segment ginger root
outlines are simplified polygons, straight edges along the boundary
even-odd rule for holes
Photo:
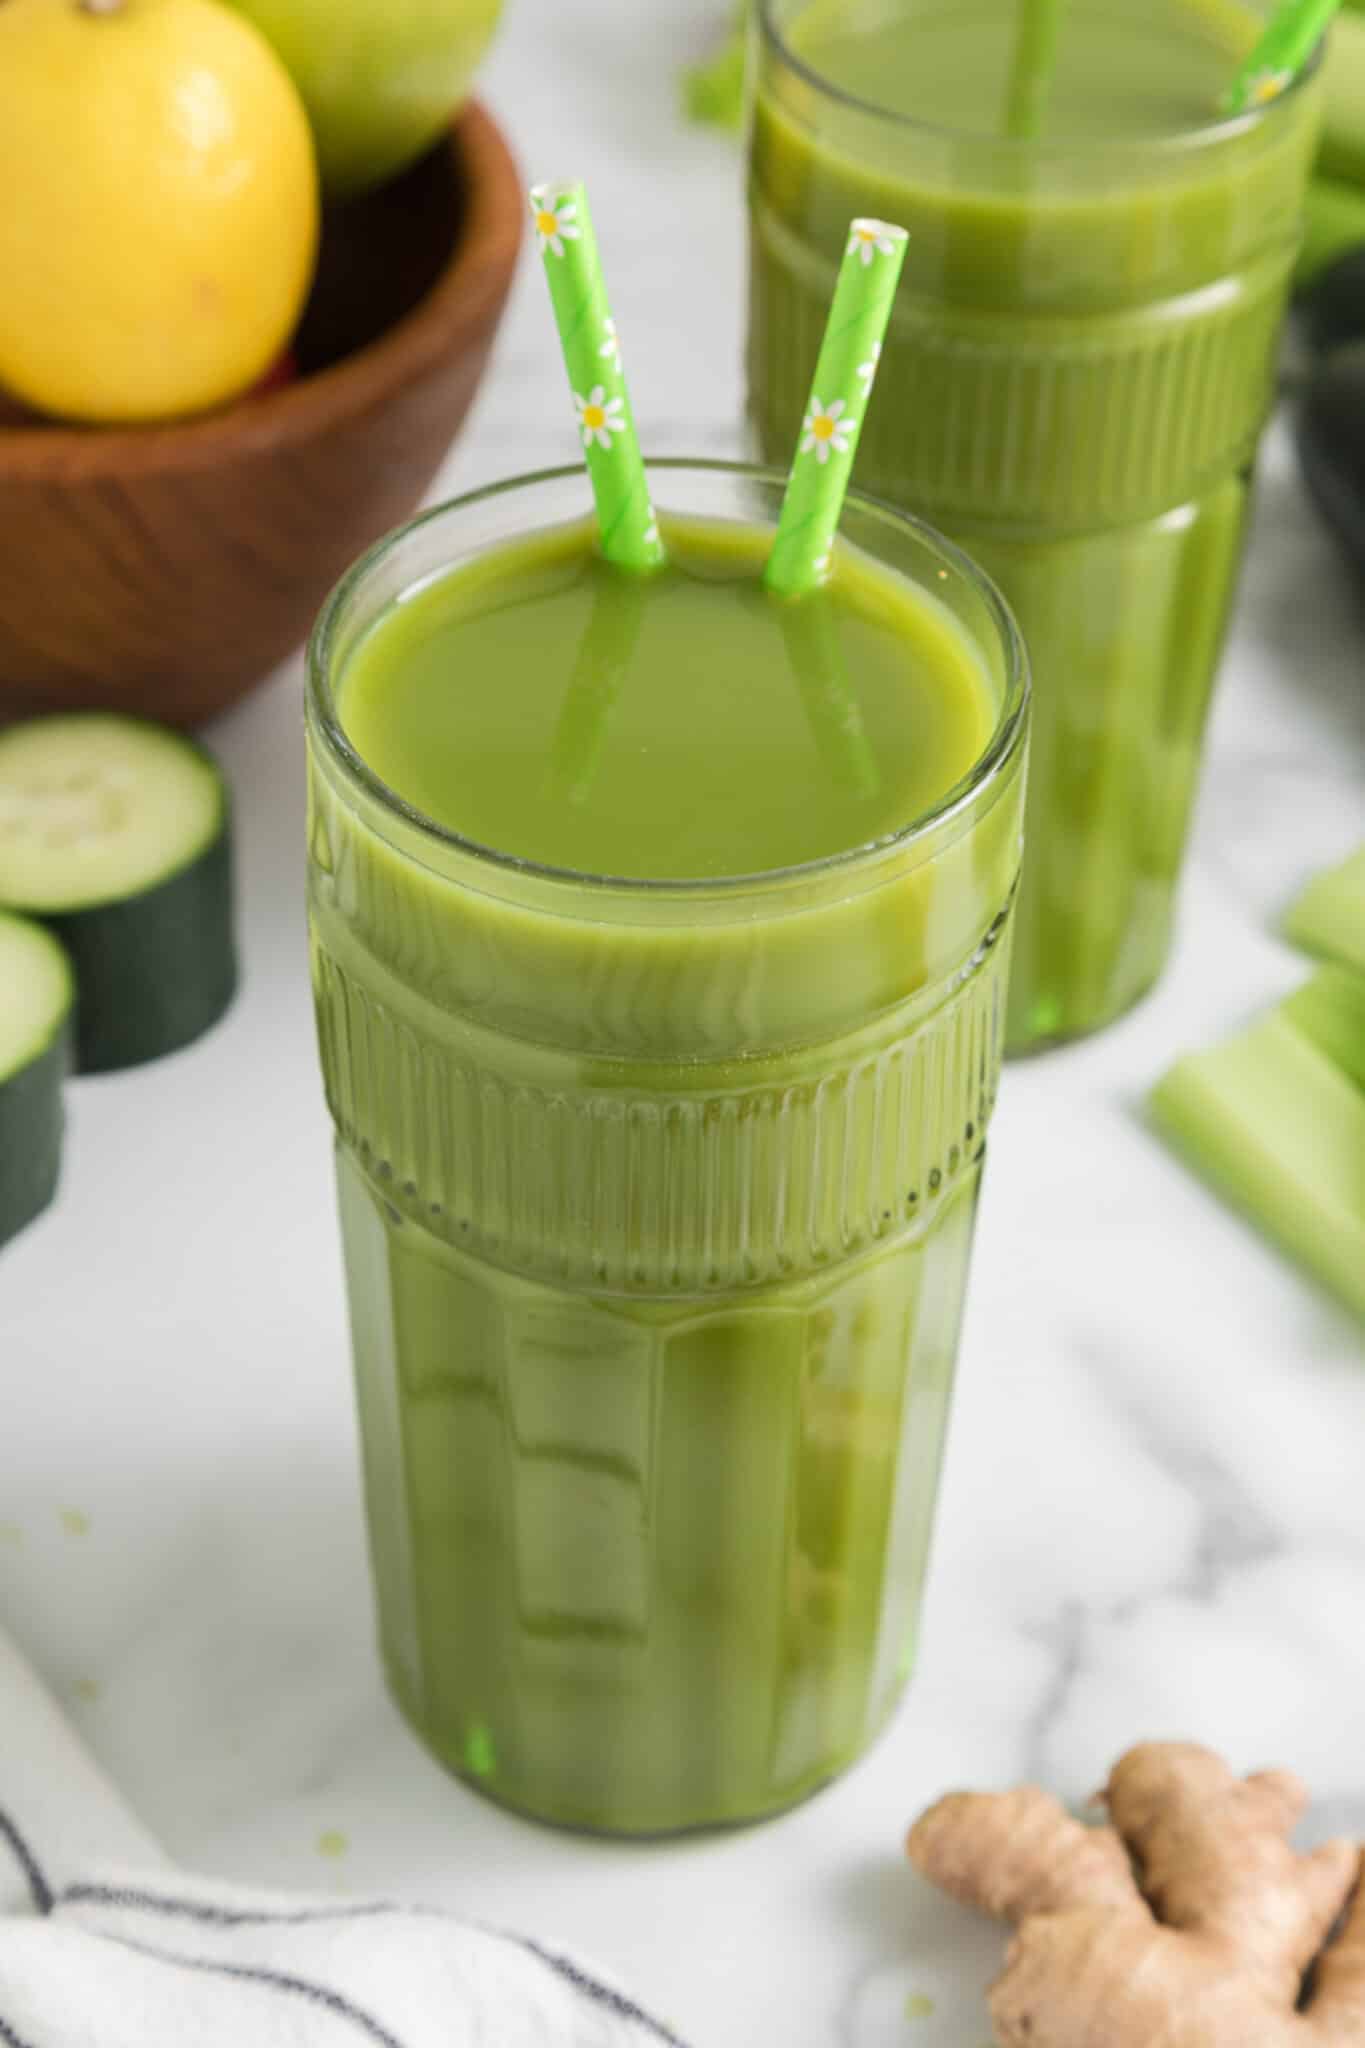
[[[1117,1764],[1104,1794],[1111,1825],[1087,1828],[1036,1787],[995,1795],[954,1794],[935,1805],[910,1829],[907,1852],[919,1871],[953,1897],[1009,1921],[1017,1929],[989,2003],[999,2048],[1365,2048],[1365,1866],[1359,1846],[1339,1840],[1299,1856],[1287,1842],[1308,1801],[1305,1789],[1291,1774],[1272,1770],[1239,1780],[1216,1755],[1191,1744],[1151,1744],[1134,1749]]]

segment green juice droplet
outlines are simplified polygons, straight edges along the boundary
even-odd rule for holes
[[[495,1774],[497,1763],[495,1748],[491,1734],[486,1726],[476,1723],[467,1732],[464,1747],[464,1763],[471,1775],[486,1780]]]

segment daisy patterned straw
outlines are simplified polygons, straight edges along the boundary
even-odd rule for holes
[[[1229,115],[1243,114],[1278,97],[1302,70],[1337,12],[1341,0],[1287,0],[1274,11],[1265,31],[1223,97],[1220,110]]]
[[[875,377],[908,240],[904,228],[874,220],[853,220],[816,369],[814,382],[764,578],[767,588],[781,595],[798,596],[818,587],[825,576],[848,485],[866,405]]]
[[[573,397],[596,507],[601,548],[608,562],[638,571],[656,568],[665,561],[621,365],[619,344],[611,314],[584,185],[537,185],[530,192],[530,203]]]

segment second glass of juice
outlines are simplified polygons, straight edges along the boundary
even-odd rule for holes
[[[999,1073],[1010,916],[1021,846],[1028,683],[1019,639],[993,587],[954,549],[914,521],[852,498],[825,588],[798,602],[769,599],[759,581],[782,491],[778,476],[718,464],[653,465],[669,567],[645,578],[606,567],[596,551],[580,471],[529,478],[445,507],[382,546],[337,591],[314,638],[309,689],[311,930],[321,1053],[333,1116],[373,1560],[384,1661],[400,1706],[438,1758],[503,1802],[554,1822],[633,1834],[747,1820],[794,1802],[853,1760],[888,1716],[912,1664],[985,1139]]]
[[[1250,465],[1272,395],[1277,339],[1298,244],[1320,96],[1312,73],[1239,119],[1218,118],[1219,99],[1265,23],[1255,0],[759,0],[760,52],[750,167],[751,263],[750,404],[762,452],[771,459],[793,444],[851,215],[880,215],[910,230],[909,254],[859,452],[866,487],[944,527],[999,581],[1028,644],[1036,691],[1026,860],[1015,934],[1009,1041],[1018,1050],[1092,1031],[1117,1017],[1149,987],[1165,962],[1211,692],[1245,533]]]

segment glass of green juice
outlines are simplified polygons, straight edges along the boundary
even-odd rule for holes
[[[1036,693],[1025,865],[1016,917],[1008,1037],[1014,1051],[1090,1032],[1120,1015],[1155,981],[1167,953],[1209,702],[1243,544],[1252,458],[1271,401],[1276,353],[1319,114],[1315,72],[1237,120],[1218,117],[1218,99],[1264,26],[1264,11],[1244,0],[759,0],[757,86],[750,152],[751,290],[748,397],[761,453],[775,460],[796,432],[850,215],[879,215],[909,228],[910,251],[859,449],[864,486],[946,529],[1000,584],[1028,645]]]
[[[309,658],[310,914],[317,1018],[336,1152],[381,1650],[401,1710],[442,1762],[507,1805],[554,1822],[622,1834],[746,1821],[794,1802],[854,1760],[887,1717],[911,1668],[986,1132],[1000,1068],[1010,915],[1021,851],[1028,685],[1022,644],[996,591],[954,547],[892,509],[850,498],[826,586],[794,604],[760,585],[784,480],[740,465],[651,464],[670,565],[647,577],[606,566],[597,550],[580,469],[525,478],[447,505],[380,545],[344,581],[321,617]]]

